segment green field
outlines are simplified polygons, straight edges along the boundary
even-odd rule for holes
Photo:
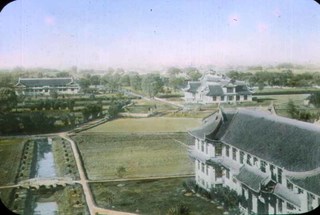
[[[192,161],[188,156],[187,146],[182,143],[175,141],[176,140],[187,143],[189,138],[186,133],[165,133],[161,134],[153,133],[149,134],[109,133],[83,133],[73,137],[78,144],[81,154],[89,179],[93,180],[110,179],[115,179],[120,177],[117,173],[118,167],[124,167],[126,171],[123,177],[128,178],[146,177],[169,176],[184,174],[192,174],[194,170]]]
[[[137,119],[133,118],[126,118],[114,120],[88,130],[85,132],[130,132],[134,133],[141,132],[185,132],[190,129],[197,127],[201,124],[201,118],[184,118],[162,117],[152,117],[150,118],[141,118]]]
[[[181,203],[190,209],[190,215],[208,215],[210,214],[219,215],[223,213],[223,211],[218,209],[216,205],[193,195],[189,196],[185,196],[185,191],[182,185],[186,178],[177,178],[175,179],[149,180],[124,182],[96,183],[90,183],[91,189],[96,200],[97,205],[104,208],[110,208],[113,206],[113,210],[118,210],[135,213],[151,215],[166,214],[170,208]]]
[[[0,139],[0,156],[1,160],[0,165],[0,186],[6,185],[9,184],[14,184],[15,180],[18,170],[22,154],[24,143],[24,139],[18,138],[13,138],[11,139]]]
[[[162,112],[173,111],[178,109],[177,107],[170,105],[172,104],[167,104],[162,102],[156,101],[148,101],[141,99],[136,99],[138,100],[133,100],[133,105],[126,107],[125,110],[130,113],[141,113],[158,112]]]

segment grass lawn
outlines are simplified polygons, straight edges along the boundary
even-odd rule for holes
[[[184,118],[162,117],[152,117],[148,118],[138,118],[140,119],[132,118],[125,118],[114,120],[93,128],[84,132],[132,132],[134,133],[141,132],[186,132],[187,130],[195,128],[201,125],[201,118]]]
[[[255,96],[259,99],[263,99],[267,101],[268,101],[269,105],[272,101],[278,108],[286,108],[286,106],[290,98],[296,105],[302,106],[304,101],[309,95],[307,94],[291,94],[289,95],[271,95],[259,96]]]
[[[21,158],[24,144],[24,139],[18,138],[14,138],[10,139],[0,139],[0,156],[1,160],[0,165],[0,186],[11,184],[14,184]]]
[[[115,179],[121,177],[117,173],[118,167],[124,167],[126,171],[123,178],[130,178],[160,176],[169,176],[183,174],[192,174],[194,171],[194,166],[188,155],[187,147],[173,139],[188,143],[188,135],[185,133],[161,133],[163,134],[151,133],[150,134],[142,133],[83,133],[73,137],[78,144],[89,179],[93,180],[110,179]]]
[[[114,182],[106,183],[91,183],[90,186],[98,206],[105,208],[109,208],[114,207],[114,210],[118,210],[135,213],[152,215],[155,214],[166,214],[170,208],[180,203],[184,204],[190,209],[191,215],[205,215],[210,214],[219,215],[223,213],[223,211],[216,208],[216,205],[202,199],[193,195],[188,197],[184,195],[185,192],[182,183],[187,178],[177,178],[175,179],[149,180],[124,182],[118,183]]]
[[[170,104],[165,103],[157,101],[149,101],[142,99],[136,99],[138,100],[133,100],[133,102],[134,104],[128,107],[126,107],[127,112],[132,113],[147,113],[151,111],[160,112],[173,111],[178,109],[178,108]]]

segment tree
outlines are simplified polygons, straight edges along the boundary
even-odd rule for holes
[[[175,91],[180,88],[183,88],[184,87],[186,82],[185,78],[181,77],[170,77],[169,79],[169,83],[170,87],[172,87],[174,91]]]
[[[131,73],[129,77],[130,79],[130,86],[131,86],[133,90],[141,90],[141,85],[142,79],[139,74],[135,72],[136,73]]]
[[[318,93],[314,93],[310,95],[309,99],[311,104],[313,104],[315,107],[319,108],[320,106],[320,92],[316,92]]]
[[[142,89],[149,97],[153,97],[157,95],[159,93],[163,86],[163,82],[159,74],[152,74],[152,73],[144,76],[142,82]]]
[[[287,104],[287,111],[291,118],[297,118],[299,114],[299,112],[296,106],[292,100],[290,99]]]
[[[4,87],[6,88],[0,88],[0,113],[6,113],[11,111],[17,104],[18,100],[17,95],[16,95],[14,90],[10,88]]]
[[[115,118],[118,114],[119,113],[122,111],[123,107],[124,106],[120,103],[115,101],[112,101],[109,107],[108,112],[110,118]]]

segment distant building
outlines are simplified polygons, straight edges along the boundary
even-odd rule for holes
[[[195,139],[195,147],[190,151],[190,155],[195,161],[196,184],[210,192],[212,187],[226,186],[237,192],[241,200],[239,207],[246,214],[278,214],[301,213],[313,210],[320,205],[320,127],[313,124],[278,116],[265,112],[250,110],[242,110],[226,112],[221,110],[205,119],[202,126],[189,132]]]
[[[252,101],[252,93],[249,89],[247,85],[244,81],[236,81],[232,80],[224,75],[212,73],[208,73],[204,75],[199,81],[189,81],[186,89],[184,89],[184,96],[185,102],[190,103],[201,103],[205,104],[210,103],[218,103],[235,102],[239,102]]]
[[[79,92],[80,88],[78,84],[74,82],[73,78],[69,77],[67,78],[19,78],[18,82],[15,86],[16,92],[19,95],[50,95],[50,91],[55,91],[59,94],[76,94]]]

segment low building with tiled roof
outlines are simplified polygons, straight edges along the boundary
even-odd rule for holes
[[[184,98],[187,103],[205,103],[203,104],[212,103],[240,102],[252,101],[252,93],[249,89],[246,83],[242,81],[235,81],[223,75],[209,73],[202,76],[202,78],[198,81],[192,81],[188,82],[188,86],[184,90]]]
[[[78,84],[74,82],[73,78],[69,77],[65,77],[67,78],[19,78],[18,82],[15,86],[16,92],[17,94],[26,95],[50,95],[50,92],[54,91],[58,93],[59,94],[76,94],[79,92],[80,88]]]
[[[209,191],[214,187],[223,186],[235,190],[242,200],[239,206],[245,214],[278,214],[301,213],[313,210],[320,205],[320,127],[313,124],[278,116],[267,112],[243,109],[229,112],[220,110],[204,120],[201,127],[188,131],[195,140],[195,145],[190,152],[190,156],[195,160],[196,183],[201,187]]]

